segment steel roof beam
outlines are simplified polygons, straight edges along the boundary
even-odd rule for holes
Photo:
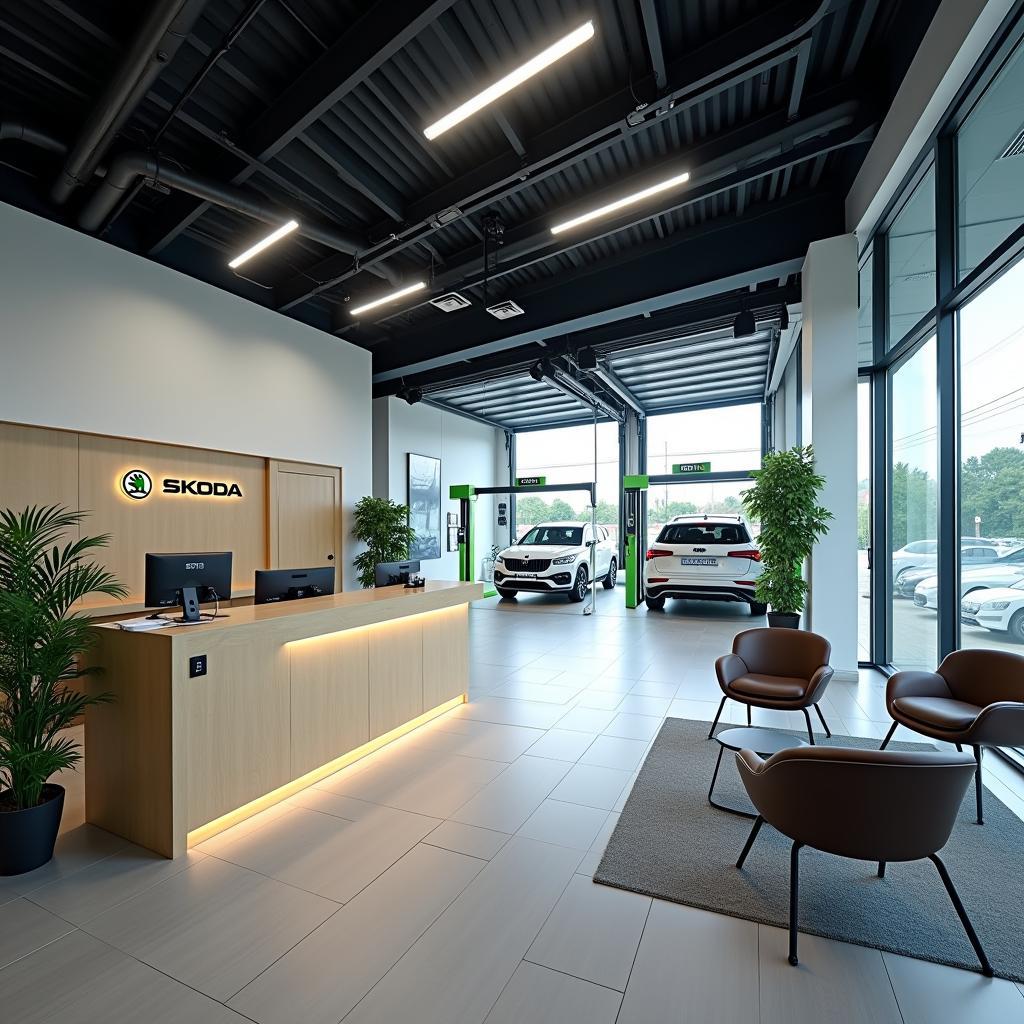
[[[667,86],[667,75],[663,49],[654,0],[640,0],[640,10],[651,62],[652,72],[659,92]]]

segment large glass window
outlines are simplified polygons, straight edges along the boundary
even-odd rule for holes
[[[858,365],[870,365],[873,361],[873,294],[872,289],[874,253],[870,252],[859,270],[858,336]]]
[[[1009,647],[1018,651],[1024,640],[1024,427],[1024,303],[1024,260],[1007,271],[959,312],[961,403],[960,437],[962,458],[960,488],[962,534],[961,549],[961,645],[965,647]]]
[[[934,166],[927,172],[896,217],[888,232],[888,339],[890,347],[896,345],[936,304],[935,193]]]
[[[961,280],[1024,220],[1024,45],[1018,45],[957,133],[957,174],[958,275]]]
[[[860,661],[871,661],[871,575],[870,552],[871,526],[871,385],[869,380],[860,380],[858,384],[857,511],[858,539],[858,656]]]
[[[937,559],[937,353],[934,335],[891,375],[891,482],[889,507],[892,549],[889,569],[893,580],[891,614],[891,660],[899,668],[933,670],[937,660],[937,616],[938,612]]]
[[[617,539],[619,516],[619,469],[618,424],[601,422],[597,426],[597,472],[595,477],[595,434],[593,425],[587,425],[521,433],[516,438],[516,476],[544,476],[548,484],[597,482],[597,522],[607,527],[612,537]],[[589,497],[585,491],[566,491],[516,496],[516,525],[518,536],[542,521],[590,520]]]

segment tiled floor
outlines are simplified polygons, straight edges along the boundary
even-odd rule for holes
[[[674,1022],[901,1022],[905,1024],[1024,1022],[1024,990],[1010,983],[805,935],[800,969],[787,965],[784,932],[596,885],[590,880],[644,756],[665,715],[711,719],[719,698],[712,662],[751,621],[739,608],[693,605],[661,615],[624,611],[621,593],[599,593],[597,615],[584,617],[579,606],[528,598],[517,604],[484,602],[472,610],[472,702],[247,823],[210,840],[179,861],[168,862],[83,824],[73,797],[55,861],[32,875],[0,880],[0,1019],[20,1022],[260,1022],[264,1024],[430,1024],[670,1024]],[[834,731],[881,737],[887,728],[881,679],[865,672],[858,683],[832,682],[823,709]],[[989,759],[989,786],[1023,817],[1023,788],[1010,768]],[[771,713],[756,713],[755,723],[773,724]],[[742,709],[731,707],[728,719],[741,722]]]

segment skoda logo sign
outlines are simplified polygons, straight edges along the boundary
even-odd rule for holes
[[[133,499],[140,500],[148,497],[152,491],[153,483],[151,477],[144,470],[134,469],[124,474],[121,481],[121,488],[124,494]]]

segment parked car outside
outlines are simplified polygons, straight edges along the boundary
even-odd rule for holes
[[[937,541],[921,541],[914,544],[933,546],[935,550],[904,554],[912,545],[908,545],[893,555],[893,587],[894,595],[912,599],[915,586],[925,577],[935,573],[937,562]],[[976,566],[995,562],[1006,553],[991,544],[982,544],[962,538],[960,556],[962,565]],[[897,566],[897,556],[901,557],[901,563]]]
[[[969,569],[990,565],[1012,564],[1007,553],[991,547],[975,547],[961,547],[961,568]],[[893,591],[894,596],[913,600],[917,586],[925,580],[936,575],[935,565],[902,571],[894,582]]]
[[[667,598],[730,601],[743,602],[749,605],[753,615],[765,615],[766,607],[754,599],[754,587],[762,570],[760,549],[753,540],[748,525],[740,515],[710,514],[678,516],[663,527],[653,545],[647,552],[644,570],[645,601],[650,610],[662,610]]]
[[[591,523],[567,521],[543,523],[534,526],[515,544],[499,553],[495,561],[494,580],[496,590],[502,598],[514,598],[519,591],[565,594],[572,601],[583,601],[594,573],[606,589],[615,588],[617,573],[617,548],[606,527],[598,526],[596,538]]]
[[[969,625],[980,626],[992,631],[1008,633],[1010,639],[1024,644],[1024,575],[1018,581],[1007,587],[998,587],[979,592],[975,592],[964,598],[961,603],[961,622]]]
[[[996,564],[973,568],[961,572],[960,600],[973,593],[999,587],[1009,587],[1024,577],[1024,562]],[[938,610],[938,577],[933,575],[919,582],[914,592],[914,606]]]

